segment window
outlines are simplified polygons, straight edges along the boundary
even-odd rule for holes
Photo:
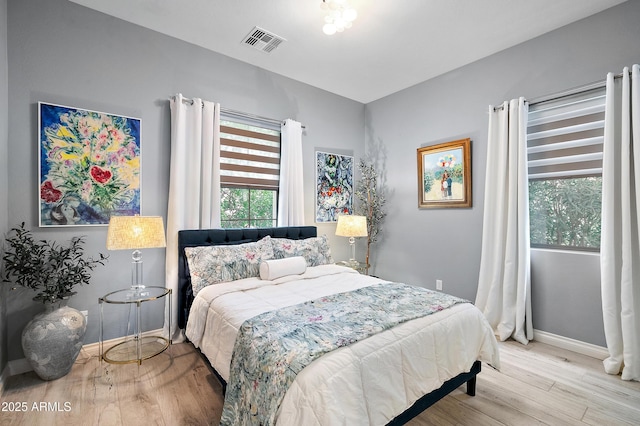
[[[602,154],[604,127],[605,91],[602,87],[530,106],[527,132],[531,242],[532,247],[564,248],[590,250],[598,250],[600,245],[602,166]]]
[[[221,153],[220,165],[221,181],[221,227],[226,228],[272,227],[277,225],[277,208],[280,161],[280,131],[266,126],[252,125],[236,121],[221,119],[220,145]]]

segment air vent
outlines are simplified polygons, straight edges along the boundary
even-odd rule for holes
[[[270,53],[278,47],[282,42],[286,41],[286,39],[261,28],[256,26],[245,37],[241,42],[263,52]]]

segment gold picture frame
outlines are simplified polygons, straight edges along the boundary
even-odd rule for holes
[[[472,206],[471,197],[471,138],[467,138],[430,146],[421,147],[417,149],[418,195],[418,208],[467,208]]]

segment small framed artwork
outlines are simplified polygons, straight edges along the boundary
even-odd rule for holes
[[[343,214],[353,214],[353,168],[354,160],[352,156],[341,155],[316,151],[316,195],[315,218],[315,222],[337,222],[338,215]]]
[[[427,208],[471,207],[471,170],[470,139],[468,138],[425,147],[417,149],[418,197],[418,208]]]
[[[40,227],[107,225],[111,215],[131,215],[140,214],[140,149],[141,123],[140,119],[64,106],[38,102],[39,131],[39,223]]]

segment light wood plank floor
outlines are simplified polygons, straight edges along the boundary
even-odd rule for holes
[[[138,366],[101,364],[96,356],[83,351],[69,375],[51,382],[41,382],[33,372],[8,378],[2,397],[1,425],[172,425],[218,425],[223,401],[221,386],[201,356],[189,343],[174,344],[170,350]],[[485,365],[478,378],[476,397],[468,397],[461,387],[409,423],[414,426],[431,425],[598,425],[640,425],[640,383],[623,381],[602,371],[601,361],[536,342],[523,346],[514,342],[500,343],[502,367],[500,373]],[[7,411],[22,406],[26,402],[26,412]]]

